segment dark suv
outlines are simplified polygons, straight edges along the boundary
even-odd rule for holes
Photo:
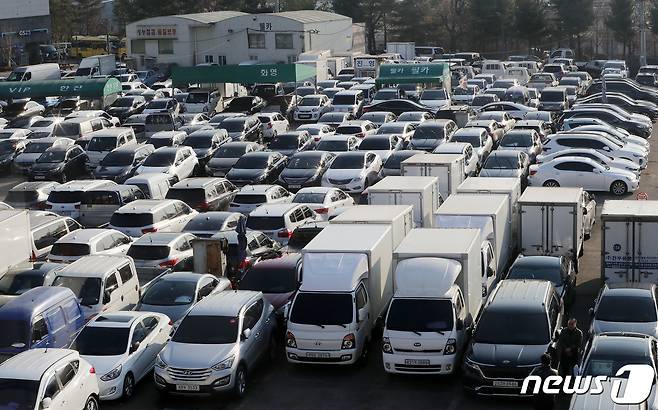
[[[463,370],[463,381],[465,390],[482,395],[501,395],[518,396],[524,379],[539,364],[541,355],[547,352],[554,356],[554,365],[558,366],[555,356],[555,346],[563,320],[563,310],[559,296],[551,282],[538,280],[517,280],[509,279],[501,281],[494,290],[483,308],[481,315],[471,332],[472,336],[464,357]]]

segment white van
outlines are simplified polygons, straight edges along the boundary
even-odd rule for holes
[[[527,84],[530,78],[530,74],[528,70],[524,67],[511,67],[506,69],[505,78],[512,79],[516,79],[522,86]]]
[[[363,90],[347,90],[338,92],[334,96],[332,102],[333,112],[345,112],[353,114],[356,117],[360,117],[363,109],[364,101],[364,95]]]
[[[49,262],[64,263],[74,262],[82,257],[90,255],[125,255],[133,240],[123,233],[110,229],[94,228],[92,229],[82,229],[72,232],[57,240],[53,245],[49,253],[47,258]]]
[[[79,299],[86,319],[88,320],[102,312],[111,312],[130,309],[136,305],[139,300],[139,284],[135,266],[131,257],[117,255],[93,255],[83,257],[69,265],[57,273],[50,285],[67,287],[71,289]]]
[[[124,185],[131,185],[136,186],[150,199],[165,199],[167,193],[170,187],[169,175],[165,174],[151,173],[141,174],[127,179],[124,183]]]
[[[61,73],[59,64],[55,63],[47,63],[45,64],[30,65],[15,68],[8,77],[6,81],[32,81],[55,80],[61,80]]]
[[[118,184],[112,181],[98,180],[74,180],[58,186],[51,191],[46,202],[46,209],[63,216],[69,216],[76,219],[80,216],[80,209],[83,193],[92,189],[99,188],[109,188],[114,187]]]
[[[54,243],[71,232],[81,229],[82,227],[78,222],[69,217],[63,217],[54,213],[45,211],[30,211],[28,214],[32,239],[32,250],[30,260],[33,261],[44,260],[50,251]]]
[[[493,74],[500,78],[505,78],[506,73],[506,69],[508,68],[510,63],[498,61],[499,60],[484,60],[483,65],[481,73],[486,74]]]
[[[163,200],[137,200],[121,207],[113,214],[110,220],[109,228],[115,229],[128,235],[134,237],[139,237],[146,233],[155,232],[182,232],[185,225],[199,213],[180,200],[165,199]]]
[[[87,167],[91,169],[95,169],[105,157],[110,152],[114,149],[126,145],[133,145],[137,143],[133,129],[128,127],[121,127],[117,128],[108,128],[92,132],[89,136],[90,140],[85,150],[89,159]]]

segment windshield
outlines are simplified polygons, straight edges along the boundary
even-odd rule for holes
[[[40,142],[32,141],[27,144],[26,149],[22,152],[27,153],[43,153],[44,151],[52,146],[52,143],[48,142]]]
[[[107,154],[100,163],[101,166],[109,167],[113,167],[126,166],[132,165],[133,161],[133,152],[125,152],[115,151]]]
[[[634,323],[653,322],[657,322],[656,311],[656,306],[651,297],[604,296],[601,300],[597,308],[595,318],[597,320],[615,322],[630,322]]]
[[[71,348],[77,350],[81,355],[90,356],[115,356],[124,354],[127,350],[130,328],[112,327],[105,327],[86,326],[82,330],[74,342]]]
[[[383,166],[384,168],[391,169],[400,169],[400,163],[418,153],[416,152],[407,152],[401,151],[404,153],[395,154],[395,153],[388,157],[386,161]]]
[[[361,127],[359,126],[340,126],[336,128],[336,134],[351,135],[359,134],[363,131]]]
[[[444,139],[444,131],[442,127],[436,126],[424,126],[420,125],[415,131],[411,138],[414,140],[435,139]]]
[[[472,101],[472,106],[477,106],[475,107],[483,106],[487,104],[495,101],[495,98],[490,96],[475,96],[473,100]]]
[[[24,190],[16,191],[12,191],[10,190],[7,195],[5,199],[6,202],[15,203],[27,203],[38,200],[39,194],[35,191],[22,191]],[[0,281],[1,283],[1,278]]]
[[[454,90],[454,95],[473,95],[474,93],[474,89],[470,88],[466,88],[458,87]]]
[[[39,286],[43,286],[44,281],[44,277],[39,274],[13,273],[9,272],[0,278],[0,295],[19,295],[31,289]]]
[[[262,269],[255,267],[248,270],[241,280],[239,286],[241,290],[245,290],[260,291],[267,294],[274,294],[294,292],[298,286],[296,274],[296,268],[283,269],[277,268],[272,268]]]
[[[119,98],[111,105],[114,107],[131,107],[133,103],[134,100],[131,98],[121,97],[123,98]]]
[[[53,136],[68,137],[75,137],[77,138],[80,134],[80,123],[70,123],[64,122],[54,126],[53,131]]]
[[[484,164],[483,168],[488,169],[518,169],[518,160],[516,157],[508,156],[502,156],[490,155]]]
[[[231,133],[240,132],[244,131],[244,120],[236,120],[238,121],[231,120],[227,120],[221,123],[221,128],[225,129],[227,132]]]
[[[615,354],[614,356],[607,354],[597,354],[595,351],[589,358],[584,367],[583,376],[602,376],[627,378],[628,371],[620,376],[616,376],[619,369],[628,364],[646,364],[653,367],[653,363],[648,356],[634,356],[623,354]]]
[[[161,100],[154,100],[150,102],[146,108],[149,109],[165,109],[167,106],[169,100],[163,99]]]
[[[57,286],[66,287],[72,290],[75,295],[80,299],[80,304],[84,306],[92,306],[98,304],[100,300],[101,284],[101,278],[79,277],[57,276],[52,286]]]
[[[82,256],[90,254],[90,248],[88,244],[70,243],[55,243],[52,247],[50,253],[51,255],[64,256],[70,256],[68,257],[77,256]]]
[[[264,231],[280,230],[285,227],[285,222],[284,217],[280,216],[249,216],[247,220],[247,227],[253,230]]]
[[[294,197],[292,201],[294,203],[315,203],[320,204],[324,203],[326,193],[312,193],[297,193]]]
[[[552,266],[533,265],[528,267],[520,266],[513,266],[508,273],[508,279],[529,279],[544,280],[552,282],[555,286],[559,286],[563,285],[563,281],[560,266],[556,265]]]
[[[404,133],[406,128],[406,124],[402,123],[403,124],[395,123],[387,123],[383,125],[378,129],[377,133],[380,134],[400,134]]]
[[[194,148],[210,148],[212,144],[212,136],[188,136],[184,141],[184,145]]]
[[[336,105],[354,105],[355,103],[355,99],[356,99],[355,95],[340,95],[338,94],[333,96],[333,104]]]
[[[470,143],[474,148],[480,147],[481,140],[479,135],[465,135],[461,134],[463,135],[454,135],[451,140],[451,142]]]
[[[392,301],[387,317],[386,324],[387,329],[395,331],[418,332],[436,332],[451,331],[453,328],[453,317],[452,304],[450,300],[414,299],[399,299],[397,298]]]
[[[149,167],[160,167],[171,166],[174,162],[177,155],[173,152],[154,152],[147,157],[143,164],[144,166]]]
[[[0,320],[0,328],[3,330],[0,333],[0,348],[6,348],[11,347],[12,344],[17,343],[28,343],[28,339],[29,327],[26,321],[16,320]]]
[[[197,283],[193,281],[165,280],[159,280],[149,286],[140,303],[147,305],[160,306],[173,306],[188,305],[194,302],[196,295],[196,289]]]
[[[342,152],[347,151],[348,146],[348,142],[346,141],[335,140],[331,141],[326,140],[321,140],[316,147],[316,150],[321,151],[338,152]]]
[[[147,213],[123,213],[115,212],[111,217],[110,221],[110,225],[117,227],[124,227],[128,228],[133,227],[141,227],[145,226],[152,225],[154,221],[153,214]]]
[[[245,146],[223,146],[215,153],[214,158],[238,158],[245,154]]]
[[[170,248],[167,246],[141,245],[134,244],[130,246],[127,252],[127,255],[135,259],[140,260],[159,260],[168,258],[170,253]]]
[[[444,90],[426,90],[421,93],[421,95],[420,99],[423,100],[446,100],[447,98],[446,91]]]
[[[303,97],[299,103],[297,104],[300,106],[309,106],[316,107],[320,105],[322,99],[319,97],[312,97],[306,96],[308,97]]]
[[[303,292],[298,294],[293,304],[290,319],[291,323],[314,325],[322,326],[327,325],[343,325],[352,323],[354,315],[353,299],[351,294],[347,293],[317,293]]]
[[[182,321],[172,339],[173,342],[181,343],[200,344],[221,344],[236,343],[238,334],[239,320],[237,317],[223,316],[206,316],[188,315]]]
[[[385,100],[396,99],[398,95],[398,91],[396,90],[379,90],[375,95],[373,99],[376,100]]]
[[[6,140],[4,141],[0,141],[0,154],[6,154],[11,153],[13,154],[17,145],[18,141],[14,140]]]
[[[550,333],[546,314],[536,313],[522,313],[507,311],[501,311],[486,309],[478,322],[474,336],[475,343],[519,345],[540,345],[547,344],[550,339]]]
[[[270,149],[297,149],[299,144],[299,140],[297,135],[279,135],[272,140],[269,146]]]
[[[532,146],[532,136],[525,134],[511,133],[506,134],[500,142],[500,146],[507,147],[528,147]]]
[[[564,100],[564,93],[560,91],[555,91],[545,90],[541,93],[540,100],[540,101],[545,102],[563,102]]]
[[[0,409],[15,410],[34,410],[38,394],[40,381],[13,379],[0,379]]]
[[[549,83],[553,82],[553,77],[550,75],[533,75],[530,80],[530,82],[538,82]]]
[[[391,150],[391,144],[388,138],[374,138],[370,137],[372,138],[367,138],[363,140],[359,146],[359,150],[363,151],[364,150]]]
[[[268,162],[268,156],[260,156],[256,157],[252,156],[253,157],[242,157],[238,160],[234,166],[235,169],[263,169],[267,168]]]
[[[169,199],[176,199],[180,200],[189,204],[201,203],[206,201],[206,193],[205,189],[201,188],[187,189],[189,188],[172,188],[167,191],[166,198]]]
[[[321,160],[321,156],[301,156],[297,157],[293,156],[287,165],[287,169],[312,169],[317,168]]]
[[[185,101],[186,103],[195,104],[203,104],[207,103],[209,98],[209,94],[207,93],[194,93],[194,92],[188,94],[186,99]]]
[[[99,152],[106,151],[110,151],[117,147],[117,139],[113,137],[93,137],[87,146],[86,151],[95,151]]]
[[[52,151],[46,151],[41,154],[37,160],[38,163],[58,163],[64,161],[65,157],[66,151],[60,150],[56,150]]]
[[[340,155],[335,158],[330,167],[330,169],[360,169],[364,167],[364,157],[361,155]]]

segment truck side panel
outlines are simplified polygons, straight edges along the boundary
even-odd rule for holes
[[[519,226],[520,252],[524,255],[546,255],[547,231],[546,207],[539,205],[525,205],[520,208],[520,222]]]
[[[563,255],[572,257],[575,260],[578,256],[579,249],[573,249],[577,246],[577,237],[576,224],[574,224],[574,218],[575,214],[573,208],[568,206],[547,206],[549,231],[548,234],[548,248],[544,250],[550,255]]]
[[[605,221],[603,225],[602,248],[602,259],[601,263],[602,275],[602,280],[611,283],[632,281],[632,271],[631,267],[633,258],[633,222],[625,221]]]
[[[2,257],[0,257],[0,276],[5,273],[11,267],[29,260],[32,252],[32,239],[30,231],[28,215],[27,211],[22,211],[8,210],[0,212],[0,249],[2,249]]]

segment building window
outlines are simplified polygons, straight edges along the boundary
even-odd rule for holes
[[[166,40],[158,40],[158,53],[162,55],[163,54],[174,54],[173,40],[169,39],[164,39]]]
[[[252,61],[258,61],[258,56],[253,55],[249,55],[249,60]]]
[[[218,64],[221,65],[226,65],[226,56],[223,55],[219,55],[218,58]]]
[[[248,48],[253,49],[264,49],[266,48],[265,43],[265,34],[261,33],[249,33],[248,36]]]
[[[145,40],[131,40],[131,53],[134,54],[145,54]]]
[[[276,34],[275,35],[275,48],[278,49],[293,49],[293,35],[288,33],[289,34],[283,33],[278,33]]]
[[[298,56],[296,55],[289,55],[287,58],[288,65],[296,62],[298,58]]]
[[[205,55],[204,58],[204,62],[208,64],[210,64],[214,63],[214,59],[213,55]]]

